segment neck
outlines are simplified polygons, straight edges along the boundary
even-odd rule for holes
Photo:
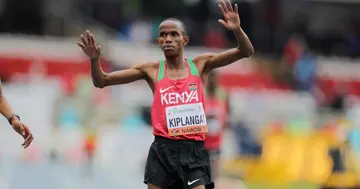
[[[166,57],[167,67],[170,69],[179,69],[183,68],[185,64],[183,55],[181,54],[182,55],[171,57]]]

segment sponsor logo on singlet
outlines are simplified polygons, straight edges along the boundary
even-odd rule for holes
[[[199,102],[198,92],[197,90],[194,90],[190,91],[185,91],[181,93],[161,93],[161,104],[164,105],[173,105],[187,103],[195,102]]]

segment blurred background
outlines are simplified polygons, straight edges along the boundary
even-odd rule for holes
[[[97,89],[92,85],[88,60],[76,44],[77,37],[87,29],[91,30],[102,47],[102,65],[107,72],[127,68],[142,60],[157,60],[162,58],[162,54],[155,44],[158,24],[166,17],[176,17],[184,21],[192,41],[186,49],[186,56],[194,57],[203,52],[220,52],[237,44],[233,34],[223,29],[217,21],[221,16],[217,8],[217,0],[10,0],[0,0],[0,76],[5,94],[17,114],[32,128],[35,138],[31,147],[24,151],[20,146],[21,138],[14,133],[5,118],[0,120],[0,189],[84,189],[98,189],[147,188],[142,182],[145,162],[149,146],[153,139],[150,121],[151,91],[143,81],[126,85]],[[298,189],[321,188],[355,188],[360,186],[360,30],[360,0],[233,0],[239,7],[242,28],[246,31],[255,48],[256,55],[219,70],[219,82],[230,94],[230,124],[224,135],[221,162],[221,173],[216,185],[220,189],[294,188]]]

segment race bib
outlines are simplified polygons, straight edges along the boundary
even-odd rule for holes
[[[222,126],[221,122],[218,119],[214,118],[209,118],[211,119],[207,119],[208,131],[208,135],[216,135],[221,132]]]
[[[187,104],[168,107],[166,107],[166,115],[168,132],[170,136],[185,135],[189,134],[202,133],[206,133],[208,130],[206,118],[204,110],[203,105],[202,103],[196,103],[192,104]]]

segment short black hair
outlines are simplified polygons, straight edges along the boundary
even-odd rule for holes
[[[174,21],[180,23],[180,24],[184,31],[184,35],[186,35],[186,27],[184,23],[179,19],[172,17],[168,18],[167,18],[162,21],[162,22],[169,21]]]

